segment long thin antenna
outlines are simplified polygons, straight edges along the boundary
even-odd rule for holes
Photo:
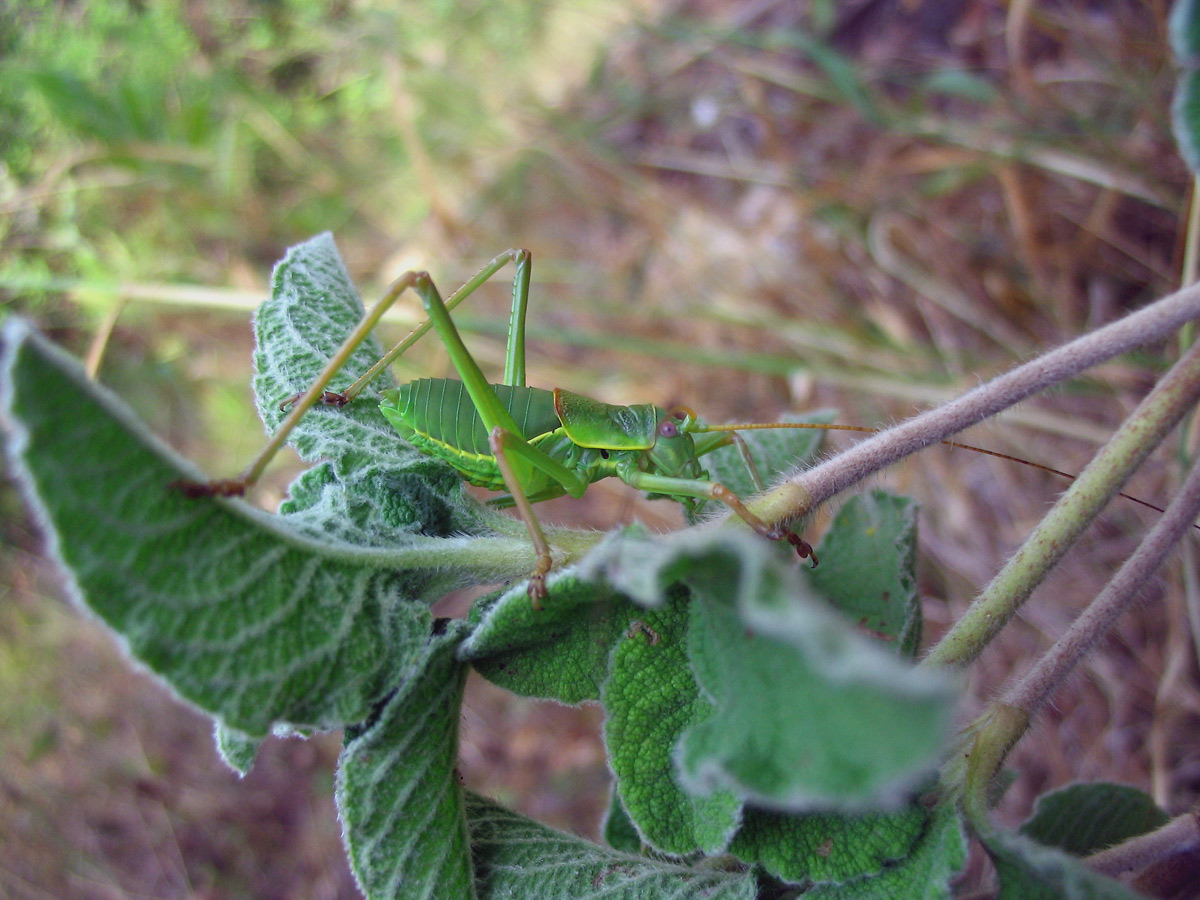
[[[693,425],[688,431],[695,432],[732,432],[754,430],[799,428],[855,432],[872,434],[879,433],[881,429],[862,426],[824,423],[745,423],[722,425]],[[1077,476],[1033,461],[977,446],[949,440],[942,440],[938,442],[948,447],[967,450],[1023,465],[1074,481]],[[1162,508],[1132,495],[1119,491],[1117,496],[1160,513],[1165,512]],[[1200,530],[1200,524],[1193,524],[1193,528]]]

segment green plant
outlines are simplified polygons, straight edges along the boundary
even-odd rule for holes
[[[1165,377],[1010,567],[918,666],[921,614],[914,579],[915,506],[876,490],[845,503],[818,546],[819,569],[798,568],[740,525],[708,523],[663,537],[632,528],[609,534],[546,529],[560,564],[538,611],[520,583],[481,597],[465,620],[435,620],[429,605],[453,586],[523,578],[534,559],[520,522],[472,501],[454,471],[401,443],[373,403],[310,411],[291,436],[297,451],[313,463],[274,517],[232,500],[187,498],[170,484],[203,477],[144,431],[122,404],[19,320],[4,330],[2,414],[10,459],[79,600],[117,632],[132,656],[215,720],[217,745],[229,764],[245,772],[267,734],[345,728],[336,791],[348,854],[365,894],[375,897],[947,897],[966,856],[965,827],[981,837],[1000,873],[1002,896],[1133,897],[1054,846],[1082,855],[1159,825],[1162,817],[1137,794],[1102,836],[1081,834],[1094,803],[1111,802],[1113,788],[1097,784],[1052,798],[1021,837],[992,826],[986,810],[1005,755],[1050,693],[1104,630],[1200,510],[1200,476],[1193,474],[1129,565],[1058,646],[955,741],[947,734],[956,692],[952,671],[968,664],[1013,614],[1055,555],[1032,552],[1042,545],[1063,549],[1200,392],[1200,353],[1192,351]],[[471,666],[496,683],[525,695],[603,704],[607,748],[616,786],[602,847],[531,822],[463,788],[454,767],[463,678]],[[1096,362],[1166,334],[1200,312],[1200,292],[1189,289],[1051,353],[967,395],[785,480],[750,506],[769,523],[797,517],[883,466]],[[279,423],[278,401],[310,382],[363,312],[331,240],[323,236],[293,249],[275,271],[272,297],[258,313],[255,393],[268,426]],[[754,452],[773,481],[816,452],[811,432],[754,437]],[[380,352],[368,342],[347,361],[346,372],[364,371]],[[738,466],[731,447],[712,453],[715,468]]]

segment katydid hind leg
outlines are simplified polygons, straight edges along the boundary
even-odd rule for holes
[[[506,363],[506,383],[523,385],[525,376],[524,343],[524,321],[529,289],[531,268],[531,253],[524,249],[509,249],[493,258],[444,302],[446,312],[452,311],[511,261],[516,269],[513,284],[513,307],[510,328],[508,357]],[[429,317],[384,355],[345,392],[351,400],[383,370],[387,368],[436,325]],[[510,376],[520,378],[519,382],[507,380]],[[414,271],[402,277],[417,276]],[[519,340],[514,338],[513,331],[518,333]]]
[[[523,479],[513,461],[521,462],[527,471],[539,473],[560,485],[567,494],[577,497],[582,496],[586,490],[588,483],[581,475],[567,468],[541,450],[529,444],[522,436],[497,427],[489,432],[489,445],[517,512],[525,523],[537,555],[537,562],[530,576],[528,593],[536,608],[546,593],[545,578],[553,564],[549,544],[533,510],[527,476]]]
[[[373,380],[434,326],[428,318],[344,391],[327,390],[329,384],[344,364],[374,329],[382,316],[407,289],[415,287],[420,277],[429,278],[423,273],[409,271],[395,280],[383,297],[350,334],[307,390],[285,399],[279,405],[280,410],[291,410],[264,448],[237,478],[197,482],[182,480],[169,486],[192,498],[211,496],[242,496],[260,477],[308,409],[317,404],[341,407],[352,401]],[[531,257],[527,250],[508,250],[494,258],[445,302],[444,307],[447,311],[457,306],[510,261],[515,264],[513,325],[519,324],[518,335],[510,337],[509,367],[514,369],[512,374],[524,384],[524,316],[528,295]]]
[[[416,278],[414,286],[420,297],[431,322],[446,348],[448,354],[480,417],[489,433],[497,428],[524,437],[519,426],[502,403],[472,355],[465,345],[452,319],[448,308],[428,274],[420,273]]]
[[[346,392],[327,391],[329,384],[357,349],[369,336],[385,312],[406,289],[413,286],[417,273],[409,272],[397,279],[382,299],[364,316],[331,357],[316,378],[305,392],[284,402],[280,408],[292,408],[263,449],[236,479],[225,479],[206,482],[177,482],[171,485],[189,497],[218,496],[240,496],[255,484],[306,412],[319,402],[341,406],[353,398]]]
[[[529,533],[537,558],[535,565],[529,576],[528,594],[535,608],[540,608],[540,602],[547,594],[545,579],[553,564],[550,547],[522,484],[508,456],[508,448],[513,445],[514,440],[524,443],[523,439],[517,438],[500,428],[494,428],[489,435],[490,447],[513,502]]]

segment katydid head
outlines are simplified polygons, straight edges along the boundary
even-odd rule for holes
[[[670,413],[658,408],[659,418],[655,431],[654,442],[648,451],[649,460],[654,471],[674,477],[701,478],[702,470],[698,461],[695,444],[689,427],[696,421],[694,413],[677,411]]]

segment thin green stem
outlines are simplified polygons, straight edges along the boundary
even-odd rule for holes
[[[956,624],[929,653],[922,664],[933,666],[960,667],[970,664],[1019,609],[1027,597],[1164,436],[1200,398],[1200,348],[1191,349],[1140,404],[1061,497],[1057,503]]]
[[[1119,616],[1137,601],[1144,586],[1163,563],[1170,552],[1183,538],[1200,512],[1200,466],[1193,466],[1174,499],[1134,552],[1105,588],[1028,673],[1004,692],[1001,702],[1021,708],[1032,716],[1070,673],[1074,667],[1108,631]]]
[[[963,791],[963,807],[968,819],[978,831],[986,831],[988,826],[988,799],[991,794],[991,786],[1008,753],[1028,728],[1029,717],[1022,709],[995,703],[968,732],[973,738],[966,752],[965,767],[961,783]]]

